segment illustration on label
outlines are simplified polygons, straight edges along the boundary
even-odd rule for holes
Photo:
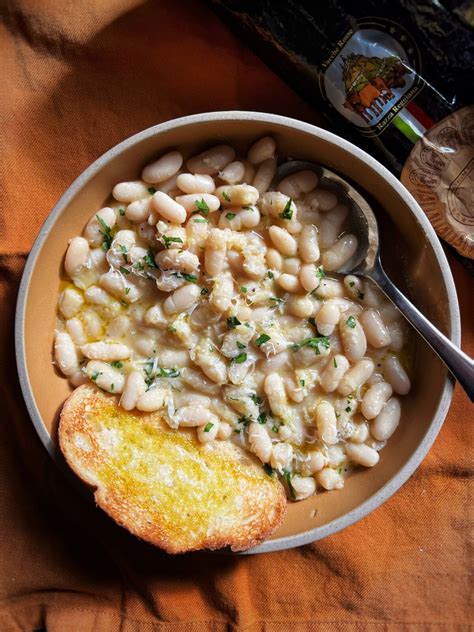
[[[421,89],[417,67],[417,50],[409,35],[395,26],[376,24],[384,29],[364,27],[360,24],[360,30],[351,31],[339,41],[337,46],[323,65],[324,71],[322,87],[325,96],[339,112],[362,132],[370,135],[379,134],[400,110],[404,108]]]

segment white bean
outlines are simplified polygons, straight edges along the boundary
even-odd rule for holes
[[[297,293],[302,291],[302,287],[299,280],[297,276],[290,274],[284,273],[279,276],[277,280],[278,285],[286,291],[293,293]]]
[[[180,426],[185,427],[193,427],[204,426],[210,423],[218,427],[219,423],[218,417],[207,408],[199,405],[193,405],[191,406],[185,406],[179,409],[176,415],[176,419]]]
[[[167,297],[163,304],[163,310],[167,315],[183,312],[196,302],[200,293],[200,288],[195,284],[189,284],[185,285],[174,291],[171,295]]]
[[[225,440],[229,439],[232,435],[232,428],[230,424],[224,421],[220,421],[217,432],[217,438],[221,440]]]
[[[325,467],[320,471],[316,474],[316,479],[319,485],[321,485],[324,489],[328,490],[341,489],[344,487],[344,480],[341,474],[340,474],[334,469],[329,467]]]
[[[345,448],[347,456],[355,463],[367,467],[372,467],[378,463],[380,457],[377,451],[365,444],[346,443]]]
[[[311,316],[314,310],[314,304],[308,297],[304,296],[294,296],[287,300],[286,306],[289,313],[299,318],[307,318]]]
[[[120,405],[126,410],[131,410],[135,408],[138,400],[146,391],[146,385],[142,372],[134,370],[127,377],[120,402]]]
[[[195,212],[204,210],[206,212],[213,212],[218,210],[220,206],[220,201],[215,195],[204,193],[191,193],[193,194],[180,195],[175,198],[176,202],[180,204],[188,212]],[[203,206],[207,206],[207,209]]]
[[[312,170],[305,170],[290,175],[283,179],[278,186],[278,190],[289,197],[293,199],[300,197],[303,194],[311,191],[318,185],[318,177]]]
[[[227,380],[227,365],[214,347],[209,339],[203,339],[194,351],[193,361],[200,367],[203,372],[209,379],[218,384],[224,384]]]
[[[205,270],[211,277],[215,277],[222,271],[226,256],[226,245],[225,234],[220,229],[211,229],[208,235],[205,252]]]
[[[136,405],[137,409],[144,412],[153,412],[165,408],[169,395],[168,389],[163,388],[155,388],[145,392],[138,397]]]
[[[137,301],[141,298],[141,291],[132,283],[119,270],[113,270],[101,276],[99,282],[102,288],[114,296],[128,303],[133,303]]]
[[[248,437],[250,450],[264,463],[269,462],[272,454],[272,442],[265,427],[259,423],[253,422],[248,427]]]
[[[272,452],[270,463],[273,468],[278,470],[281,473],[290,466],[294,454],[292,445],[284,442],[280,442],[273,445]]]
[[[79,363],[78,352],[75,345],[72,340],[71,336],[65,332],[56,333],[54,349],[56,364],[62,373],[67,376],[70,376],[79,370]]]
[[[316,226],[309,224],[304,226],[298,238],[298,251],[301,258],[305,263],[314,263],[318,261],[320,256]]]
[[[176,224],[181,224],[186,220],[187,214],[185,208],[165,193],[158,190],[153,196],[151,202],[151,207],[162,217],[167,220]]]
[[[335,391],[338,387],[344,375],[349,369],[349,362],[344,355],[337,354],[332,358],[330,360],[320,375],[320,384],[324,391],[329,393]]]
[[[372,422],[370,428],[370,432],[375,439],[379,441],[385,441],[392,436],[399,424],[401,413],[401,408],[399,400],[393,397],[384,404],[381,411],[378,415]]]
[[[181,153],[177,151],[173,151],[164,155],[157,160],[147,165],[142,172],[142,180],[148,183],[160,183],[174,176],[180,169],[183,162],[183,158]]]
[[[261,195],[267,192],[272,182],[276,172],[277,164],[275,158],[269,158],[261,163],[258,168],[251,184],[258,190]]]
[[[390,336],[391,341],[389,347],[392,351],[396,352],[400,352],[403,348],[405,341],[405,335],[403,325],[399,322],[395,322],[387,324],[387,329]]]
[[[146,325],[157,328],[162,330],[166,329],[168,325],[168,321],[166,317],[163,312],[162,305],[159,303],[149,308],[146,312],[144,318]]]
[[[317,288],[317,293],[319,297],[326,298],[339,298],[343,296],[343,287],[339,280],[328,278],[322,278]]]
[[[235,155],[235,151],[230,145],[218,145],[197,155],[189,159],[186,164],[187,168],[194,174],[213,175],[221,171],[230,163],[234,160]]]
[[[114,186],[112,193],[114,198],[118,201],[129,204],[133,201],[149,197],[150,194],[147,185],[141,181],[131,181],[127,182],[122,182]]]
[[[300,466],[300,470],[303,475],[308,476],[312,475],[322,470],[325,465],[326,461],[321,451],[317,450],[314,450],[306,454],[307,460],[303,461]]]
[[[64,265],[66,273],[71,278],[76,274],[84,267],[86,267],[89,259],[90,250],[88,241],[82,237],[74,237],[69,243],[65,258]]]
[[[102,361],[92,360],[87,365],[85,371],[91,380],[100,388],[108,392],[118,394],[122,393],[125,379],[123,374],[117,369]]]
[[[97,312],[93,309],[83,310],[82,317],[88,338],[96,339],[100,337],[103,333],[103,322],[101,318]]]
[[[287,256],[295,256],[297,251],[297,244],[295,238],[286,230],[276,225],[272,225],[269,229],[269,235],[271,240],[275,247],[282,255]]]
[[[337,271],[348,262],[357,250],[358,243],[357,236],[347,233],[342,236],[328,249],[321,256],[322,263],[325,268],[330,271]]]
[[[84,235],[91,246],[97,246],[101,245],[104,239],[104,228],[98,218],[106,225],[112,229],[116,222],[116,213],[111,207],[106,207],[101,209],[90,218],[84,230]]]
[[[311,292],[317,288],[318,288],[321,282],[320,276],[318,276],[318,269],[313,263],[310,263],[302,265],[299,276],[300,281],[302,286],[306,292]]]
[[[256,165],[261,163],[266,160],[274,157],[276,148],[276,144],[274,138],[267,136],[260,139],[253,144],[250,148],[248,152],[248,159],[251,163]]]
[[[272,191],[268,191],[261,196],[260,203],[260,207],[263,215],[266,215],[278,219],[282,219],[281,214],[286,210],[291,216],[292,220],[296,218],[297,208],[294,202],[287,196],[280,192]]]
[[[285,419],[288,414],[288,404],[283,379],[281,375],[274,373],[266,376],[264,384],[264,390],[267,396],[269,404],[273,414],[278,417]]]
[[[389,333],[378,312],[373,309],[365,310],[359,315],[359,319],[363,327],[368,343],[375,348],[381,348],[389,345],[391,341]]]
[[[85,335],[84,327],[82,322],[79,318],[75,317],[68,320],[65,322],[67,332],[71,337],[75,345],[79,346],[86,343],[87,339]]]
[[[135,222],[140,222],[148,220],[150,215],[151,199],[149,196],[149,198],[138,200],[133,202],[126,207],[125,211],[125,215],[130,221]]]
[[[338,442],[337,429],[337,421],[334,407],[328,401],[321,401],[316,408],[316,423],[319,436],[322,442],[329,444],[335,444]]]
[[[230,228],[233,230],[239,230],[242,228],[252,228],[258,225],[260,221],[260,213],[256,206],[249,206],[242,209],[240,207],[234,208],[229,208],[230,213],[226,212],[221,214],[219,220],[219,228]]]
[[[215,184],[213,179],[210,175],[185,173],[179,175],[177,178],[177,185],[183,192],[188,194],[203,193],[212,194],[215,190]]]
[[[319,228],[319,244],[322,249],[327,249],[335,243],[341,230],[343,224],[348,214],[348,208],[344,205],[338,205],[335,209],[320,221]]]
[[[366,382],[374,371],[374,362],[366,357],[358,362],[345,373],[338,386],[338,391],[344,396],[346,396],[353,392]]]
[[[346,275],[343,281],[349,295],[353,298],[361,300],[364,298],[364,294],[363,290],[364,288],[361,279],[354,275]]]
[[[219,431],[220,424],[216,416],[216,422],[209,422],[205,425],[200,425],[197,430],[197,435],[199,440],[203,443],[211,442],[216,439]]]
[[[244,177],[245,171],[245,165],[239,161],[235,161],[228,164],[219,174],[219,178],[225,182],[229,184],[233,184],[240,183]]]
[[[199,258],[194,254],[186,250],[167,249],[160,252],[155,256],[155,261],[158,267],[162,270],[170,270],[189,273],[196,272],[199,268]]]
[[[269,248],[266,253],[266,260],[269,267],[273,270],[278,271],[282,269],[283,261],[282,257],[279,251],[274,248]]]
[[[367,349],[367,342],[364,331],[358,320],[354,316],[350,316],[347,318],[342,318],[339,323],[339,330],[346,357],[353,363],[359,361],[364,356]]]
[[[87,343],[81,346],[81,350],[85,357],[92,360],[100,360],[108,362],[124,360],[130,358],[130,350],[127,345],[120,343],[100,341],[99,342]]]
[[[111,321],[107,328],[107,336],[112,339],[119,339],[123,337],[129,331],[131,326],[130,320],[126,315],[122,315],[117,317]]]
[[[289,274],[295,275],[299,275],[301,268],[301,260],[297,257],[287,257],[282,263],[282,272]]]
[[[411,385],[410,380],[406,372],[398,358],[394,355],[390,355],[385,358],[382,363],[382,368],[385,379],[391,384],[394,392],[400,395],[405,395],[410,391]]]
[[[236,185],[227,185],[221,186],[216,189],[215,194],[219,199],[221,203],[224,207],[235,206],[242,206],[255,205],[259,198],[259,191],[253,186],[246,184],[238,184]]]
[[[79,310],[80,310],[84,303],[84,298],[81,292],[74,288],[68,286],[61,294],[58,301],[59,305],[59,310],[62,315],[67,319],[71,318],[76,315]]]
[[[340,311],[335,301],[329,300],[321,307],[315,318],[317,328],[321,335],[328,336],[332,334],[340,318]]]
[[[374,384],[369,388],[362,399],[361,408],[362,413],[366,419],[374,419],[380,413],[385,402],[391,397],[393,390],[389,383],[383,381]]]
[[[291,479],[291,485],[295,495],[295,500],[302,500],[314,494],[316,490],[316,483],[314,477],[303,477],[298,475],[294,475]]]
[[[324,189],[319,188],[311,192],[310,196],[308,196],[308,200],[313,207],[321,211],[326,212],[331,210],[335,207],[337,203],[337,199],[336,195],[329,191]]]

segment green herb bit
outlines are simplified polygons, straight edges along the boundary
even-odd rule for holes
[[[150,195],[154,195],[157,191],[158,190],[154,187],[149,187],[147,190]]]
[[[336,358],[333,358],[333,364],[334,368],[338,368],[338,364],[337,363]]]
[[[91,378],[92,381],[96,381],[98,377],[102,374],[102,372],[96,371],[92,373]]]
[[[349,328],[354,329],[356,326],[356,321],[354,317],[352,316],[351,316],[346,320],[346,324]]]
[[[243,426],[246,426],[250,424],[252,420],[251,419],[250,417],[246,416],[242,416],[237,419],[239,424],[243,424]]]
[[[230,221],[236,217],[236,213],[228,212],[230,213],[226,213],[225,218],[229,220]]]
[[[193,221],[193,223],[208,223],[208,220],[204,218],[194,218]]]
[[[349,406],[345,408],[345,412],[350,413],[352,410],[350,406]]]
[[[153,252],[150,249],[147,254],[143,257],[143,260],[147,267],[152,268],[157,268],[154,258]]]
[[[293,211],[291,207],[293,201],[290,197],[289,199],[281,213],[279,213],[279,217],[282,219],[291,220],[293,216]]]
[[[295,491],[292,485],[291,480],[292,475],[290,472],[286,471],[284,473],[284,477],[287,484],[291,500],[296,500],[296,496]]]
[[[267,463],[266,463],[262,465],[265,472],[269,477],[273,478],[274,474],[274,469]]]
[[[304,379],[300,379],[300,385],[303,387],[305,387],[305,381]]]
[[[247,346],[239,341],[237,341],[237,343],[236,343],[238,348],[241,349],[245,349],[246,347]]]
[[[359,291],[357,293],[357,297],[361,300],[363,300],[365,296],[365,294],[363,292]]]
[[[119,361],[114,361],[110,363],[112,367],[119,369],[121,369],[123,366],[123,362]]]
[[[143,263],[139,261],[140,262],[136,262],[133,266],[135,269],[141,272],[144,271],[144,267]]]
[[[104,250],[108,250],[111,246],[113,240],[113,236],[110,228],[102,218],[96,213],[96,218],[102,230],[98,229],[103,238],[103,242],[102,246]]]
[[[180,371],[175,368],[171,369],[161,368],[159,370],[159,377],[168,378],[175,378],[180,376]]]
[[[242,207],[244,208],[242,209],[246,210],[251,211],[253,212],[255,209],[254,207],[250,205],[247,205]]]
[[[327,277],[325,270],[322,266],[320,266],[316,268],[315,273],[316,277],[320,279],[321,280]]]
[[[125,290],[125,294],[128,295],[131,289],[130,287],[126,287]]]
[[[183,272],[183,273],[180,274],[181,278],[183,278],[187,281],[191,283],[197,283],[198,277],[195,275]]]
[[[118,211],[120,215],[121,216],[125,216],[125,209],[121,208],[119,209],[118,210]]]
[[[308,338],[299,343],[295,343],[292,347],[293,350],[296,351],[305,346],[315,349],[316,356],[320,354],[320,346],[326,349],[330,349],[330,338],[323,336],[317,337]]]
[[[284,299],[277,297],[270,297],[270,299],[269,300],[274,302],[274,306],[272,307],[276,307],[285,303]]]
[[[162,239],[166,249],[170,248],[171,243],[183,243],[182,239],[178,237],[169,237],[165,235],[162,235]]]
[[[226,191],[224,191],[222,192],[222,196],[227,202],[231,202],[231,199],[229,195]]]
[[[120,266],[119,271],[124,274],[128,275],[130,272],[130,271],[122,266]]]
[[[202,295],[206,295],[209,294],[209,290],[207,288],[203,287],[201,290],[200,294]]]
[[[352,281],[350,283],[349,281],[349,286],[352,287],[354,287],[355,283],[356,282]]]
[[[112,393],[114,392],[115,388],[114,382],[113,384],[112,382],[110,389]]]
[[[204,430],[204,432],[208,433],[214,426],[214,424],[210,422],[209,422],[205,425]]]
[[[248,288],[244,286],[241,286],[240,289],[241,292],[245,294],[248,292]]]
[[[250,395],[250,399],[257,405],[259,405],[262,403],[262,399],[255,393],[254,393]]]
[[[229,328],[233,329],[240,325],[241,325],[241,321],[236,317],[234,316],[230,316],[232,317],[227,318],[227,324]]]
[[[202,197],[201,200],[195,200],[194,205],[196,206],[197,210],[196,212],[200,212],[201,213],[206,217],[208,216],[210,210],[208,205]]]
[[[279,432],[279,428],[275,425],[273,425],[272,429],[271,427],[272,432],[277,433]]]
[[[119,244],[119,249],[125,262],[128,263],[128,251],[126,247],[122,244]]]
[[[243,352],[231,359],[231,363],[240,364],[246,361],[247,359],[247,353]]]
[[[167,330],[171,333],[175,333],[177,330],[176,328],[172,326],[168,326]]]
[[[261,345],[270,340],[271,340],[271,337],[269,335],[265,334],[261,334],[255,341],[256,346],[260,347]]]
[[[274,276],[273,272],[269,270],[268,272],[267,270],[267,276],[269,279],[273,279],[274,277]]]
[[[258,415],[257,420],[259,424],[265,424],[267,420],[267,414],[266,412],[262,412]]]

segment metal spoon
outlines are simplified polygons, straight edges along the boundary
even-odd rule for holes
[[[371,279],[395,305],[441,359],[472,401],[474,401],[474,361],[455,345],[442,333],[415,307],[394,284],[386,274],[380,262],[378,224],[370,205],[349,183],[328,169],[308,161],[290,161],[283,164],[278,168],[275,180],[278,181],[292,174],[303,170],[310,170],[315,172],[323,186],[337,194],[339,198],[345,199],[351,211],[349,218],[350,230],[358,238],[358,247],[352,258],[337,271],[343,275],[352,274]]]

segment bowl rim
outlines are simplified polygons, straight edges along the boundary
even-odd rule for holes
[[[175,128],[203,123],[232,120],[257,122],[273,124],[307,133],[339,147],[354,155],[380,174],[405,202],[427,236],[439,265],[448,300],[448,312],[451,331],[450,338],[455,345],[460,346],[461,333],[459,304],[452,274],[445,254],[433,227],[417,202],[399,180],[380,163],[363,150],[341,137],[317,126],[288,117],[269,113],[237,110],[230,110],[196,114],[172,119],[145,129],[129,137],[111,148],[99,157],[76,178],[59,199],[43,223],[27,258],[18,293],[15,317],[15,350],[18,375],[25,404],[38,436],[52,458],[64,468],[64,463],[60,460],[56,445],[49,434],[39,412],[28,376],[24,339],[25,313],[30,281],[42,247],[57,219],[71,200],[110,160],[137,143]],[[242,553],[246,554],[261,553],[289,549],[313,542],[336,533],[362,519],[385,502],[403,485],[419,466],[435,440],[446,417],[453,394],[454,381],[448,372],[437,409],[425,436],[402,468],[380,489],[351,511],[325,525],[297,534],[266,541]]]

